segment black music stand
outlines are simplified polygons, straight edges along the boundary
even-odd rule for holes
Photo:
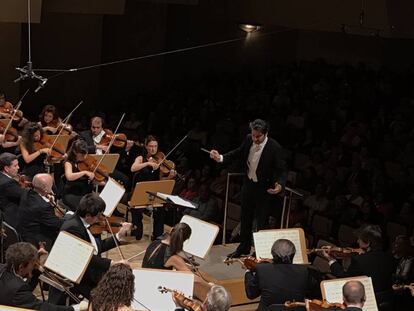
[[[283,206],[281,220],[281,224],[280,229],[286,228],[286,230],[289,226],[289,222],[291,205],[292,200],[294,195],[302,199],[303,195],[303,194],[299,192],[298,191],[288,187],[283,188],[285,191],[283,203]],[[284,223],[285,213],[286,211],[286,223],[284,228]],[[287,206],[287,213],[286,210],[286,204]],[[285,193],[288,192],[288,194]]]

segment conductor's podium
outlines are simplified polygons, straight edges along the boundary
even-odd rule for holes
[[[245,271],[238,262],[228,265],[223,262],[227,257],[227,255],[235,250],[238,244],[229,244],[225,245],[214,245],[211,249],[205,260],[199,260],[200,265],[199,269],[203,277],[210,282],[223,286],[232,295],[232,306],[244,304],[250,304],[258,302],[260,298],[253,300],[248,299],[245,293],[244,278]]]

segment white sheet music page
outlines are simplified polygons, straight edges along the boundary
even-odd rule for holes
[[[336,279],[324,281],[321,282],[321,288],[323,288],[322,292],[326,295],[322,297],[331,303],[343,303],[342,288],[345,283],[350,280],[357,280],[362,282],[365,288],[366,297],[366,301],[363,308],[363,311],[378,311],[378,309],[374,292],[371,278],[366,276],[357,276],[359,277],[344,278],[340,279]]]
[[[189,201],[185,200],[180,197],[176,195],[170,195],[158,192],[157,191],[157,196],[158,196],[163,199],[163,200],[168,201],[171,203],[185,207],[191,208],[195,209],[197,207]]]
[[[205,258],[205,257],[212,246],[216,238],[219,231],[218,226],[187,215],[184,215],[180,221],[189,225],[191,229],[191,235],[189,239],[185,242],[183,247],[184,251],[192,255],[196,256],[200,258]]]
[[[293,260],[293,263],[298,264],[308,264],[307,254],[302,251],[306,248],[301,242],[301,235],[305,235],[304,234],[302,228],[292,228],[290,229],[285,229],[265,230],[253,233],[254,245],[257,258],[273,258],[271,252],[271,248],[276,240],[281,239],[288,239],[294,244],[296,249],[296,253]],[[304,236],[302,236],[302,240],[304,240]]]
[[[125,192],[125,188],[117,182],[111,178],[109,178],[105,186],[101,192],[99,196],[105,201],[106,205],[105,211],[104,211],[103,215],[107,217],[110,217],[120,201]]]
[[[168,311],[175,310],[175,304],[173,301],[171,293],[161,293],[158,289],[159,286],[182,292],[187,297],[192,297],[193,293],[194,274],[189,272],[180,272],[164,270],[148,269],[137,269],[133,271],[135,278],[135,288],[134,299],[132,303],[132,308],[135,310],[146,310],[146,308],[156,311]]]
[[[91,259],[94,249],[94,248],[91,244],[76,237],[62,230],[59,234],[53,246],[45,263],[45,267],[58,274],[76,283],[79,283],[84,272]]]

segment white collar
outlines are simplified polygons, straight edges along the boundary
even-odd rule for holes
[[[265,146],[268,140],[268,137],[267,134],[264,140],[264,141],[259,144],[255,144],[253,141],[253,145],[260,148],[261,149]]]
[[[89,225],[81,216],[80,218],[85,228],[87,229],[90,227],[90,223]]]

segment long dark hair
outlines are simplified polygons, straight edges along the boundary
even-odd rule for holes
[[[115,311],[120,307],[125,306],[129,307],[134,297],[135,286],[134,285],[134,276],[130,267],[124,264],[115,264],[109,268],[109,269],[99,282],[96,288],[92,290],[91,295],[92,311]]]
[[[33,134],[37,131],[39,131],[41,135],[41,139],[43,136],[43,130],[41,126],[41,125],[36,122],[30,122],[25,125],[23,129],[22,134],[23,145],[25,146],[29,153],[33,153],[35,151],[34,148],[33,144],[34,140]]]
[[[76,139],[72,144],[69,151],[68,152],[68,156],[67,161],[72,163],[76,163],[76,154],[80,154],[79,153],[83,154],[87,154],[88,152],[88,147],[86,141],[85,141],[82,139]]]
[[[185,223],[177,223],[173,228],[170,235],[170,249],[171,255],[174,255],[179,253],[183,248],[183,244],[191,235],[191,230],[190,226]]]
[[[47,125],[44,120],[44,117],[47,112],[52,113],[53,116],[53,120],[50,122],[52,122],[56,120],[56,122],[59,118],[57,108],[53,105],[46,105],[42,110],[42,111],[39,116],[40,124],[41,122],[42,126],[47,126]]]

